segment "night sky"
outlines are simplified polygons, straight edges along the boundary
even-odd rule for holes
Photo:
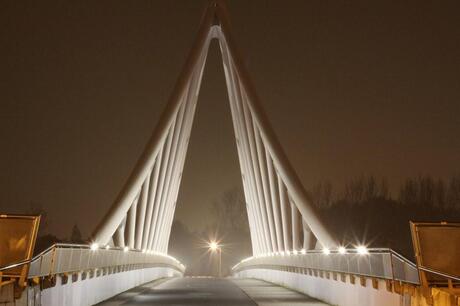
[[[348,179],[364,174],[386,177],[394,189],[405,177],[426,174],[444,178],[460,171],[460,1],[263,1],[231,0],[228,4],[237,41],[272,124],[290,160],[307,188],[325,179],[340,187]],[[141,153],[160,115],[195,36],[206,1],[11,1],[0,1],[0,212],[24,212],[31,203],[40,203],[49,213],[51,231],[64,238],[76,222],[87,236],[112,203]],[[193,229],[200,229],[213,221],[209,207],[225,191],[241,184],[224,76],[217,45],[213,42],[208,58],[178,203],[177,217]]]

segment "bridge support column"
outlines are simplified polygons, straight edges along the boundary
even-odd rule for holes
[[[300,250],[301,247],[299,233],[300,235],[301,227],[301,220],[299,212],[296,207],[294,203],[290,201],[291,206],[291,210],[292,230],[292,240],[293,238],[292,245],[294,250]]]
[[[291,207],[287,193],[286,188],[278,174],[278,186],[280,198],[281,214],[284,238],[284,245],[285,251],[292,250],[292,235],[291,214]]]
[[[133,249],[135,245],[135,234],[136,216],[137,208],[139,197],[136,197],[128,212],[126,226],[127,233],[125,230],[125,243],[129,248]]]
[[[277,231],[275,225],[273,206],[271,202],[270,189],[268,181],[267,165],[267,161],[265,159],[265,149],[263,146],[259,131],[254,123],[253,118],[249,112],[246,103],[245,94],[243,90],[243,109],[245,117],[249,126],[252,126],[252,130],[250,130],[250,133],[253,133],[256,145],[257,159],[259,163],[260,176],[260,180],[262,183],[262,188],[264,196],[271,239],[274,252],[280,251],[280,247],[278,245],[277,236]]]
[[[270,190],[271,199],[273,210],[277,240],[278,248],[279,251],[285,251],[284,245],[284,241],[281,215],[280,212],[280,206],[278,188],[277,180],[278,176],[275,176],[275,172],[270,154],[267,149],[265,150],[268,173],[268,177]]]
[[[221,48],[229,98],[230,106],[235,133],[237,135],[242,158],[240,162],[245,166],[248,179],[249,192],[249,197],[251,197],[253,202],[254,214],[257,226],[257,233],[259,237],[263,252],[268,253],[272,251],[271,244],[271,240],[267,223],[265,207],[263,202],[261,199],[261,191],[259,187],[259,183],[255,173],[256,171],[255,163],[253,157],[255,155],[249,142],[248,135],[246,131],[246,124],[243,118],[241,106],[241,94],[239,90],[239,87],[235,78],[231,62],[227,49],[225,40],[220,38],[221,33],[219,31],[219,40]]]
[[[157,250],[157,245],[159,241],[161,236],[160,229],[160,225],[162,221],[163,216],[164,206],[163,198],[165,197],[164,192],[166,182],[167,178],[166,174],[168,166],[171,163],[170,158],[170,154],[174,132],[175,123],[177,118],[174,118],[173,123],[169,131],[167,139],[165,145],[164,157],[164,161],[161,166],[160,175],[160,183],[158,188],[159,194],[156,200],[156,206],[158,206],[158,211],[157,218],[155,221],[154,226],[153,241],[152,250]]]
[[[186,107],[181,128],[181,132],[179,142],[178,153],[176,158],[175,167],[173,172],[175,177],[172,183],[172,189],[168,196],[168,200],[171,204],[169,208],[169,216],[166,221],[166,227],[163,228],[166,234],[162,243],[162,248],[164,252],[167,252],[172,223],[174,217],[174,213],[177,203],[177,199],[182,176],[182,170],[184,166],[193,123],[193,119],[195,114],[198,95],[195,93],[198,93],[200,88],[207,55],[207,51],[201,55],[201,56],[196,67],[193,71],[190,85],[184,98]],[[210,37],[209,36],[205,43],[205,50],[208,49],[210,42]]]
[[[136,232],[135,249],[142,249],[142,241],[144,232],[145,216],[146,214],[148,197],[150,182],[151,170],[145,180],[142,186],[141,192],[139,198],[139,202],[137,211],[136,222]]]
[[[331,233],[327,230],[313,205],[309,195],[303,187],[297,175],[290,164],[275,134],[270,125],[267,117],[260,103],[260,100],[251,81],[233,37],[227,13],[225,9],[219,4],[216,8],[216,15],[220,22],[220,26],[222,31],[221,39],[225,39],[230,53],[234,62],[235,73],[237,74],[240,81],[243,93],[246,93],[248,99],[245,99],[257,125],[260,129],[261,135],[264,143],[271,154],[276,168],[287,188],[289,193],[314,234],[323,245],[329,247],[337,246],[337,242]]]
[[[148,201],[144,227],[142,243],[142,249],[148,249],[149,240],[150,236],[150,232],[152,224],[152,220],[154,209],[154,201],[158,184],[160,164],[161,164],[162,150],[161,150],[156,158],[154,166],[151,173],[151,179],[149,191]]]

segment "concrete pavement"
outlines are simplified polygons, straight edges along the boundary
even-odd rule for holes
[[[239,287],[259,306],[324,306],[329,305],[298,292],[265,281],[254,279],[236,279],[231,280]]]
[[[196,305],[235,306],[237,305],[246,306],[266,305],[269,306],[322,306],[327,305],[304,295],[282,287],[259,280],[247,279],[248,280],[233,279],[187,277],[181,278],[163,279],[146,284],[127,291],[99,304],[101,306],[110,306],[151,305],[173,305],[177,306]]]

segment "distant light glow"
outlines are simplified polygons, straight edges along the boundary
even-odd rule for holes
[[[98,249],[99,247],[98,243],[92,243],[90,247],[90,249],[94,251]]]
[[[341,246],[338,248],[338,253],[341,254],[346,254],[347,252],[345,247]]]
[[[107,250],[111,249],[110,248],[110,246],[108,245],[104,248]]]
[[[127,246],[126,245],[123,249],[124,253],[125,252],[129,251],[129,247]]]
[[[219,249],[219,246],[217,242],[216,241],[212,241],[210,242],[209,243],[209,248],[211,251],[215,251]]]
[[[293,250],[292,252],[295,256],[296,254],[297,256],[298,252],[297,250]]]
[[[301,254],[306,254],[306,250],[305,249],[301,249],[300,253],[301,251]]]
[[[330,250],[327,248],[323,248],[322,250],[323,254],[328,255],[330,254]]]
[[[368,250],[365,246],[361,245],[359,246],[357,246],[356,251],[357,249],[357,253],[361,255],[365,255],[368,254]]]

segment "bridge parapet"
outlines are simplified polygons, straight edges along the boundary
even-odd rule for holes
[[[28,276],[29,278],[50,276],[55,274],[70,273],[107,268],[130,266],[132,269],[154,267],[166,267],[173,268],[182,274],[185,270],[185,266],[172,256],[165,254],[146,252],[135,250],[128,250],[120,248],[104,248],[93,250],[89,245],[65,244],[56,244],[34,257],[31,262]]]
[[[284,252],[262,256],[252,257],[245,259],[233,267],[233,273],[237,273],[244,270],[253,269],[266,269],[281,270],[299,273],[307,273],[311,270],[342,273],[358,276],[372,277],[382,279],[395,280],[413,284],[419,284],[419,277],[416,265],[396,252],[390,249],[381,248],[367,250],[366,254],[361,254],[354,250],[347,250],[342,253],[336,252],[332,252],[328,254],[318,250],[293,253]]]
[[[55,244],[30,260],[21,261],[4,267],[0,267],[0,273],[25,266],[29,267],[25,291],[18,295],[12,293],[16,291],[13,283],[0,282],[0,304],[5,301],[10,304],[24,306],[29,305],[66,306],[80,306],[93,305],[129,289],[160,278],[182,276],[186,267],[173,257],[165,254],[118,248],[92,248],[88,245],[64,244]]]

